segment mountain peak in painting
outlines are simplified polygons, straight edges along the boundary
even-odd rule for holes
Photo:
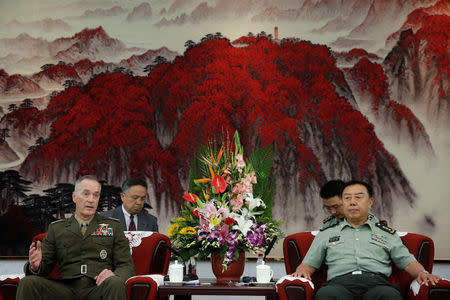
[[[386,41],[386,48],[392,48],[400,37],[400,34],[404,31],[410,29],[414,32],[416,32],[420,29],[430,16],[435,15],[450,15],[450,2],[446,0],[440,0],[431,6],[418,8],[413,11],[408,15],[406,20],[403,24],[400,29],[390,34]]]
[[[132,22],[136,21],[147,20],[151,18],[152,16],[152,10],[150,4],[146,2],[143,2],[138,6],[134,8],[132,12],[131,12],[127,15],[126,20],[128,22]]]
[[[17,70],[28,69],[28,73],[34,68],[35,71],[45,64],[55,64],[61,61],[68,63],[75,63],[86,58],[92,61],[102,61],[117,62],[134,54],[145,52],[145,49],[137,48],[128,48],[123,42],[108,35],[102,26],[94,28],[86,28],[70,37],[64,37],[49,41],[39,38],[35,38],[25,33],[20,34],[16,38],[0,39],[3,47],[0,48],[0,65],[6,70]],[[35,56],[37,52],[40,56]]]
[[[41,90],[40,86],[28,78],[19,74],[10,75],[0,68],[0,95],[10,95],[14,96],[21,95],[34,94],[32,93],[40,92]]]
[[[87,58],[93,60],[99,60],[99,54],[103,57],[109,57],[114,59],[123,52],[127,50],[127,48],[124,43],[117,39],[111,38],[100,25],[99,27],[92,29],[86,28],[81,31],[70,38],[61,38],[54,41],[53,43],[63,48],[65,44],[69,47],[56,53],[55,58],[67,62],[75,62],[84,58]]]

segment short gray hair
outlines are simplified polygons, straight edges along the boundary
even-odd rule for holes
[[[74,190],[76,192],[80,184],[83,180],[92,180],[97,182],[101,185],[98,179],[95,175],[85,175],[83,176],[78,178],[75,183]]]

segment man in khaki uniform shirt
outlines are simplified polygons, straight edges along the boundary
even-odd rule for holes
[[[345,220],[333,226],[327,227],[317,235],[303,261],[292,275],[296,277],[304,277],[310,280],[314,271],[319,268],[324,260],[328,268],[328,284],[323,286],[316,294],[316,299],[402,299],[399,291],[391,284],[387,280],[391,273],[391,260],[400,268],[405,270],[421,284],[435,284],[441,277],[428,273],[423,267],[409,252],[393,229],[374,221],[369,216],[369,211],[373,203],[371,186],[363,182],[353,181],[346,184],[342,195]]]
[[[31,245],[29,253],[29,261],[24,268],[27,275],[20,281],[17,293],[17,299],[118,299],[126,299],[126,290],[125,281],[135,274],[135,267],[131,257],[129,245],[123,233],[121,223],[115,219],[104,217],[96,213],[100,194],[101,185],[94,176],[87,175],[77,180],[73,197],[76,207],[75,213],[70,218],[53,222],[49,227],[47,235],[42,244],[38,242]],[[52,270],[58,261],[61,275],[59,279],[54,280],[45,278]]]
[[[342,192],[345,186],[345,182],[341,180],[330,180],[321,187],[320,192],[320,196],[322,200],[323,204],[323,208],[325,212],[331,214],[323,220],[322,230],[323,229],[334,226],[344,220],[344,216],[342,199]],[[369,213],[369,218],[376,223],[379,222],[378,218],[373,215]]]

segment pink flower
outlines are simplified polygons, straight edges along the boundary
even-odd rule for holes
[[[243,188],[243,192],[246,193],[252,193],[253,191],[253,186],[251,177],[250,177],[248,173],[246,177],[241,179],[241,181]]]
[[[242,154],[238,154],[237,156],[236,154],[236,167],[241,174],[243,168],[245,167],[245,163],[243,157],[243,155]]]
[[[253,185],[251,183],[247,183],[247,182],[243,184],[244,191],[242,192],[247,193],[253,193]]]
[[[252,173],[246,175],[246,178],[250,178],[249,179],[252,184],[256,184],[257,182],[257,178],[254,171],[250,172]]]
[[[243,196],[242,194],[238,194],[236,197],[232,198],[230,202],[232,206],[232,210],[235,211],[239,210],[242,207],[243,203]]]
[[[232,188],[232,192],[235,194],[240,194],[244,192],[244,186],[242,184],[238,183]]]
[[[230,168],[231,166],[231,162],[228,167],[223,171],[223,173],[229,175],[227,174],[231,174]]]

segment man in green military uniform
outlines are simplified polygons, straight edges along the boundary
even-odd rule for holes
[[[331,215],[323,220],[322,230],[336,225],[344,220],[344,216],[342,199],[342,192],[345,186],[345,182],[341,180],[330,180],[321,187],[320,192],[320,196],[323,203],[323,210]],[[369,213],[369,218],[375,222],[379,222],[378,218],[373,215]]]
[[[391,260],[400,268],[405,270],[421,284],[434,284],[441,278],[427,272],[422,265],[415,260],[394,230],[369,218],[369,211],[373,203],[372,188],[365,182],[353,181],[346,184],[342,196],[345,219],[341,222],[322,231],[317,235],[303,261],[292,275],[296,277],[304,277],[310,280],[314,271],[320,267],[323,261],[328,267],[328,284],[323,286],[316,294],[316,299],[402,299],[399,291],[391,284],[387,280],[391,273]]]
[[[323,210],[331,215],[323,220],[323,228],[336,225],[338,223],[343,220],[344,216],[342,205],[342,200],[341,196],[345,183],[341,180],[330,180],[321,187],[320,192],[320,196],[323,203]]]
[[[49,227],[47,235],[42,244],[38,242],[30,246],[29,259],[24,268],[26,275],[20,282],[17,293],[17,299],[118,299],[126,299],[126,290],[125,281],[135,274],[135,267],[131,257],[129,245],[123,233],[121,223],[117,220],[101,216],[96,212],[100,196],[101,186],[95,176],[87,175],[77,180],[72,197],[76,207],[75,212],[70,218],[53,222]],[[47,279],[46,277],[52,270],[58,261],[61,275],[59,279]]]

